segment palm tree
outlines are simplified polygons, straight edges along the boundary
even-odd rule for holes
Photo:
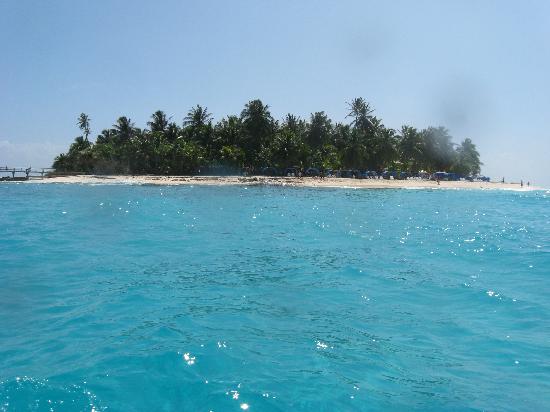
[[[417,172],[421,166],[423,154],[423,143],[421,134],[417,130],[416,128],[405,125],[401,129],[401,134],[398,138],[398,150],[401,163],[405,165],[409,171],[413,171]]]
[[[131,119],[125,116],[122,116],[117,119],[117,122],[113,126],[116,132],[118,138],[120,142],[125,142],[129,140],[133,137],[135,131],[134,124]]]
[[[186,117],[185,117],[183,122],[184,126],[189,126],[193,128],[199,128],[208,124],[212,121],[212,115],[208,111],[208,107],[203,107],[197,104],[196,107],[191,108],[188,112]]]
[[[306,126],[305,121],[303,120],[298,116],[288,113],[284,118],[282,122],[282,127],[287,128],[293,132],[297,134],[301,134],[305,132]]]
[[[314,112],[308,121],[288,113],[280,123],[273,119],[268,106],[258,99],[249,101],[239,115],[227,116],[214,126],[208,108],[197,105],[188,110],[182,128],[172,121],[160,110],[153,113],[144,131],[136,127],[129,117],[121,116],[111,128],[103,130],[97,137],[95,144],[90,142],[90,118],[84,113],[80,114],[77,124],[82,132],[66,153],[58,156],[54,165],[61,170],[86,171],[111,170],[118,173],[194,173],[200,166],[225,165],[240,167],[278,166],[283,167],[296,165],[329,168],[344,167],[358,169],[380,170],[391,167],[412,171],[423,169],[430,171],[449,170],[464,174],[478,174],[481,166],[478,150],[469,138],[457,147],[447,129],[430,127],[421,131],[404,125],[399,134],[385,126],[365,99],[359,97],[348,102],[350,120],[345,123],[333,123],[324,112]]]
[[[212,116],[208,111],[207,107],[203,107],[198,105],[189,110],[186,117],[184,119],[183,125],[184,125],[186,134],[190,140],[199,144],[208,149],[207,152],[210,151],[212,144]]]
[[[96,143],[99,144],[103,144],[110,143],[116,135],[116,131],[113,129],[105,129],[97,136]]]
[[[390,128],[386,128],[382,126],[382,127],[377,134],[378,135],[376,151],[376,166],[379,170],[384,167],[397,160],[397,139],[395,130]]]
[[[241,118],[245,126],[251,131],[259,133],[269,132],[273,124],[273,119],[269,110],[269,106],[264,104],[258,99],[247,102],[241,114]]]
[[[215,140],[215,144],[221,148],[222,147],[228,145],[232,146],[233,145],[238,146],[242,144],[241,137],[242,139],[242,126],[241,119],[236,116],[232,115],[223,119],[216,124],[214,131]]]
[[[78,116],[77,124],[83,133],[85,140],[88,141],[88,137],[90,133],[90,120],[89,116],[84,113],[81,113],[79,117]]]
[[[64,171],[68,171],[71,167],[67,154],[62,153],[57,156],[56,156],[52,165],[52,166],[56,171],[57,172]]]
[[[175,122],[170,122],[167,127],[164,133],[166,138],[169,142],[172,142],[176,140],[181,134],[181,130]]]
[[[372,113],[374,113],[374,109],[372,109],[369,103],[365,101],[362,97],[354,98],[351,103],[347,103],[350,111],[346,117],[353,117],[352,126],[356,127],[365,132],[372,130],[373,126],[372,122],[373,118]]]
[[[247,162],[251,165],[257,162],[257,155],[263,147],[267,147],[273,136],[275,125],[274,121],[269,110],[269,106],[264,104],[258,99],[247,102],[241,114],[241,118],[244,131],[243,148],[247,156]]]
[[[165,132],[168,126],[169,122],[169,120],[164,112],[160,110],[159,110],[154,113],[153,113],[151,117],[151,121],[147,122],[147,125],[151,128],[151,132]]]
[[[321,112],[317,112],[311,115],[307,136],[307,141],[310,146],[315,149],[329,142],[331,137],[332,131],[332,125],[331,121],[325,113],[322,110]]]
[[[357,129],[348,130],[342,127],[341,131],[346,133],[342,142],[343,146],[341,149],[343,166],[355,169],[364,168],[367,158],[368,151],[364,139],[364,134]]]
[[[449,170],[449,169],[455,161],[456,153],[454,149],[455,144],[452,141],[452,137],[449,132],[445,127],[439,126],[441,127],[429,127],[421,132],[423,141],[423,152],[425,156],[425,162],[428,169],[432,171],[443,170]]]
[[[480,156],[475,144],[473,143],[471,139],[467,138],[456,148],[456,160],[453,166],[454,171],[458,173],[462,174],[466,176],[470,175],[474,176],[479,175],[481,168]]]
[[[280,129],[276,134],[270,146],[270,152],[272,163],[279,168],[283,168],[291,166],[300,165],[307,158],[306,147],[302,140],[292,129],[286,127]]]

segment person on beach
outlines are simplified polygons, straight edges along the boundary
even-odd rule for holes
[[[520,183],[520,187],[523,188],[523,180],[521,180]]]

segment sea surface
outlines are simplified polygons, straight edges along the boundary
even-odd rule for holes
[[[412,411],[550,411],[550,193],[542,191],[524,192],[478,190],[322,189],[275,187],[244,187],[9,184],[0,184],[0,411]]]

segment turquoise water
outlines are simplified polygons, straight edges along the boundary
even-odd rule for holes
[[[550,410],[550,194],[543,192],[524,193],[499,191],[303,189],[272,187],[197,187],[40,185],[2,184],[0,190],[0,411],[327,411],[415,410]]]

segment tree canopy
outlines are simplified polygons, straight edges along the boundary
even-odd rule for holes
[[[479,174],[481,165],[479,153],[471,139],[467,138],[460,143],[455,143],[449,131],[443,127],[430,127],[420,130],[405,124],[399,131],[385,126],[380,118],[375,115],[373,107],[361,96],[348,103],[349,113],[346,118],[349,122],[333,122],[324,111],[312,113],[307,120],[289,113],[280,121],[273,119],[269,106],[258,99],[249,101],[239,115],[230,115],[215,122],[207,108],[197,105],[188,111],[179,125],[159,109],[152,114],[146,128],[140,129],[126,116],[119,117],[111,128],[103,129],[94,142],[90,142],[90,117],[82,112],[76,122],[82,133],[70,146],[68,152],[56,157],[53,166],[57,171],[66,172],[134,174],[195,174],[210,170],[238,173],[245,169],[258,173],[267,166],[282,169],[289,167],[329,169],[390,170],[412,172],[426,172],[445,171],[467,176]]]

